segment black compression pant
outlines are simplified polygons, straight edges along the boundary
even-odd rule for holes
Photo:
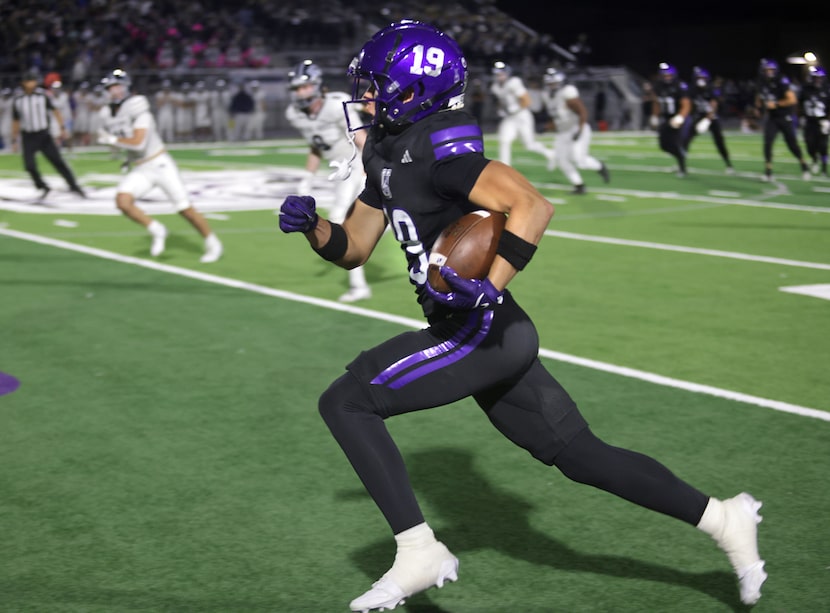
[[[827,158],[828,154],[828,135],[821,132],[819,120],[814,118],[807,118],[803,133],[808,157],[815,162],[821,162],[824,171],[826,171]]]
[[[683,137],[680,129],[674,129],[667,121],[659,126],[658,139],[660,149],[671,155],[677,160],[680,171],[686,173],[686,152],[683,143]]]
[[[787,116],[775,117],[769,116],[764,124],[763,143],[763,147],[764,159],[767,164],[771,164],[773,145],[776,137],[779,132],[783,135],[787,146],[792,155],[801,161],[802,157],[802,152],[797,140],[795,128],[791,116]]]
[[[36,132],[22,132],[22,151],[24,166],[38,189],[44,189],[48,187],[41,175],[37,166],[36,159],[36,153],[40,151],[65,180],[71,189],[78,189],[74,175],[63,159],[53,139],[48,130]]]
[[[708,131],[712,134],[713,140],[720,155],[728,167],[731,166],[730,156],[726,146],[722,128],[718,117],[712,120]],[[696,122],[703,118],[698,116],[688,133],[687,139],[684,146],[688,154],[691,142],[698,134],[695,128]]]
[[[422,522],[424,518],[412,489],[404,461],[382,419],[353,373],[345,373],[320,397],[320,413],[369,493],[387,520],[395,535]],[[707,496],[678,478],[664,466],[648,456],[608,445],[596,437],[585,425],[553,459],[552,463],[570,479],[602,489],[646,508],[674,517],[692,525],[697,525],[708,503]]]

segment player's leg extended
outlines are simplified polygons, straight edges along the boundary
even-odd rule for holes
[[[512,145],[517,136],[517,129],[515,121],[515,116],[508,116],[503,118],[499,124],[497,133],[499,142],[499,161],[510,166],[512,159]]]
[[[351,603],[354,611],[394,607],[408,596],[457,577],[458,560],[436,539],[424,519],[411,487],[403,459],[382,420],[393,415],[447,404],[465,397],[503,376],[517,376],[536,355],[539,342],[532,327],[505,337],[502,329],[514,321],[513,312],[500,307],[500,314],[478,311],[458,314],[425,330],[402,334],[362,354],[348,366],[348,372],[333,383],[320,399],[320,414],[389,524],[397,543],[397,553],[394,564],[372,588]],[[487,333],[495,327],[496,341]]]
[[[536,139],[534,120],[532,112],[528,109],[524,109],[518,113],[519,121],[519,135],[522,142],[527,150],[542,155],[548,162],[553,154],[544,144]]]
[[[586,123],[582,129],[578,138],[574,141],[573,156],[577,168],[584,170],[593,170],[598,172],[602,170],[604,165],[597,159],[590,155],[589,151],[592,138],[592,128]]]
[[[583,180],[574,163],[574,158],[573,151],[574,143],[572,137],[569,133],[559,133],[556,137],[554,148],[557,164],[570,183],[577,188],[583,185]]]
[[[732,166],[730,156],[725,141],[721,124],[719,118],[715,118],[711,123],[709,129],[710,133],[712,134],[713,140],[720,155],[725,163],[727,168],[731,168]]]
[[[791,154],[803,164],[804,164],[802,151],[797,139],[795,126],[792,122],[788,122],[782,119],[780,128],[786,144]]]
[[[746,493],[724,501],[707,496],[679,478],[657,461],[643,454],[609,445],[594,435],[567,393],[538,361],[515,386],[489,390],[475,397],[496,427],[506,436],[545,464],[554,465],[572,480],[599,488],[643,507],[677,518],[710,534],[727,554],[740,582],[741,599],[750,605],[760,598],[760,587],[766,577],[757,547],[758,502]]]
[[[765,166],[765,176],[768,181],[772,175],[773,147],[779,128],[776,121],[772,118],[768,117],[764,123],[763,136],[763,151]]]

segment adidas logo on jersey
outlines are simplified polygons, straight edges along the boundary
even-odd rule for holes
[[[409,163],[413,162],[413,160],[407,148],[404,153],[401,159],[401,163]]]

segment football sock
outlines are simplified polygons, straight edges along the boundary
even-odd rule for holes
[[[403,531],[395,535],[398,551],[420,548],[435,542],[436,540],[433,532],[426,522],[424,522],[413,527]]]
[[[150,224],[147,227],[147,229],[150,234],[155,236],[164,233],[166,229],[165,226],[156,220],[152,220]]]

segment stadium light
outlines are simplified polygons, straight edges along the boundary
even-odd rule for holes
[[[794,53],[789,55],[786,60],[788,64],[805,65],[818,65],[818,58],[815,53],[808,51],[801,53]]]

